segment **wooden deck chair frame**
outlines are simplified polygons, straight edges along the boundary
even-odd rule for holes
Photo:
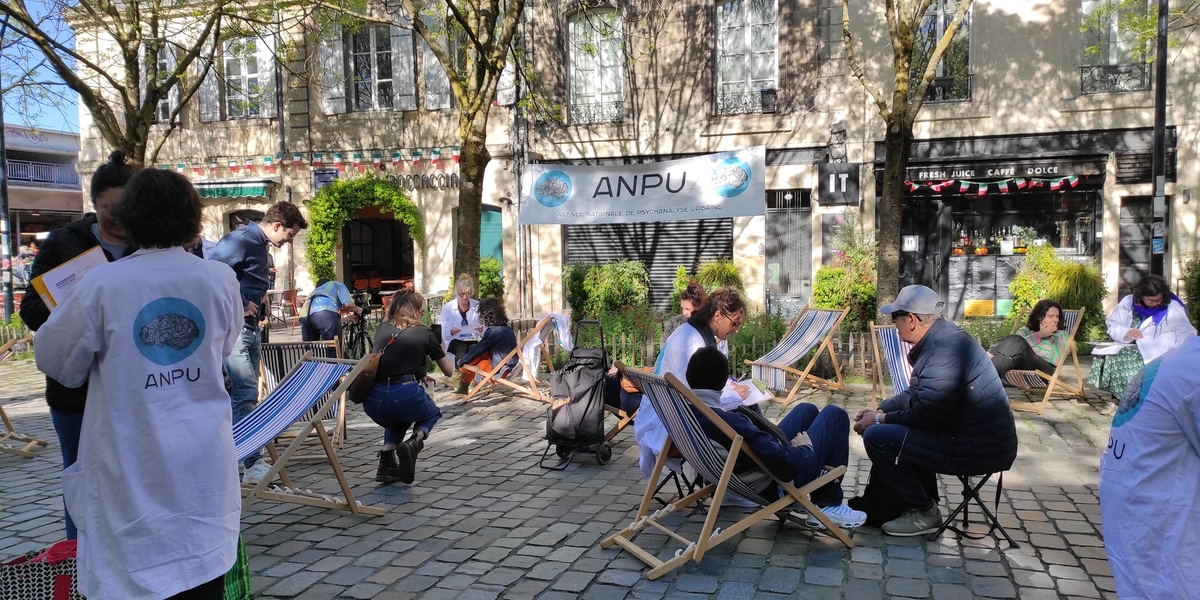
[[[763,463],[748,446],[743,445],[743,438],[719,417],[672,374],[668,373],[664,377],[630,370],[618,362],[619,369],[641,383],[644,390],[651,385],[676,396],[667,400],[684,402],[683,411],[688,403],[725,434],[732,442],[718,479],[652,513],[649,509],[669,452],[673,446],[670,419],[663,419],[668,429],[668,437],[660,451],[641,503],[632,524],[600,542],[603,549],[618,545],[651,567],[647,578],[654,580],[691,561],[700,562],[708,550],[739,534],[763,519],[778,514],[788,515],[792,506],[797,503],[824,525],[825,530],[851,549],[855,546],[853,540],[809,500],[808,495],[820,487],[845,475],[846,467],[828,467],[825,474],[800,488],[771,476],[783,492],[783,498],[770,503],[760,498],[762,508],[746,516],[727,528],[716,527],[725,494],[733,483],[743,488],[748,487],[733,475],[736,460],[742,453],[750,457],[764,473],[771,474]],[[703,526],[694,541],[660,522],[668,515],[711,498]],[[686,546],[665,562],[634,542],[634,537],[648,527],[655,529]],[[678,448],[694,466],[702,464],[702,459],[689,457],[690,444],[685,443]],[[688,434],[707,441],[707,437],[698,425]]]
[[[1053,374],[1038,370],[1012,370],[1005,374],[1005,381],[1023,390],[1028,390],[1045,388],[1045,392],[1040,403],[1034,402],[1011,402],[1011,409],[1034,412],[1042,417],[1051,397],[1078,398],[1084,396],[1084,379],[1080,370],[1076,349],[1075,336],[1084,319],[1085,307],[1075,310],[1063,309],[1063,319],[1067,318],[1068,313],[1075,313],[1074,322],[1067,327],[1068,339],[1067,349],[1057,362]],[[1062,380],[1064,368],[1069,354],[1075,370],[1077,385],[1071,386]],[[1013,333],[1024,324],[1026,319],[1019,317],[1014,324]],[[1027,315],[1023,310],[1021,316]]]
[[[911,375],[911,365],[907,364],[907,352],[913,345],[898,339],[898,333],[894,325],[879,325],[871,323],[871,337],[874,356],[874,363],[872,373],[872,391],[870,406],[873,411],[877,407],[878,400],[889,397],[885,391],[883,372],[885,368],[894,394],[901,394],[909,388],[909,378],[902,372],[897,372],[896,368],[902,365],[894,365],[883,345],[883,335],[896,336],[901,355],[897,356],[894,360],[902,360],[907,368],[908,374]]]
[[[0,450],[31,459],[34,455],[32,450],[37,447],[47,447],[48,442],[26,435],[22,434],[15,430],[14,426],[5,411],[2,405],[0,405],[0,418],[5,428],[5,432],[0,438]],[[28,334],[22,338],[11,340],[0,346],[0,364],[6,361],[14,354],[13,347],[19,343],[27,343],[33,339],[32,334]],[[16,442],[22,444],[18,446],[10,446],[7,442]]]
[[[260,377],[259,381],[260,399],[269,395],[283,378],[278,378],[269,370],[267,352],[276,349],[284,350],[289,349],[295,351],[294,362],[298,362],[307,351],[314,356],[328,355],[326,350],[333,349],[333,358],[342,358],[341,354],[340,339],[300,342],[262,343],[260,353]],[[329,430],[334,447],[340,449],[346,439],[346,402],[339,402],[325,424]],[[276,449],[280,451],[294,438],[300,423],[281,434],[276,440]],[[324,452],[314,454],[296,455],[293,460],[324,459]],[[291,371],[292,364],[281,365],[277,372],[285,374]],[[318,438],[311,438],[307,441],[310,447],[320,444]],[[278,379],[273,385],[269,381]]]
[[[491,371],[486,372],[470,364],[462,368],[482,378],[463,398],[464,403],[499,384],[530,396],[536,400],[549,403],[551,399],[548,394],[539,389],[539,384],[545,384],[530,368],[523,351],[524,346],[536,336],[542,336],[551,325],[554,319],[548,314],[538,322],[498,364],[494,364]],[[537,348],[546,364],[550,365],[551,358],[545,339]],[[523,373],[525,377],[525,385],[511,379],[518,373]],[[508,363],[516,357],[518,366],[509,367]]]
[[[790,404],[803,385],[807,385],[814,388],[822,386],[836,390],[847,390],[842,377],[838,360],[833,347],[833,336],[840,326],[850,309],[819,309],[806,306],[793,321],[781,341],[787,340],[795,328],[800,327],[804,322],[805,315],[817,312],[841,313],[822,337],[813,356],[802,370],[794,367],[790,364],[785,365],[746,360],[744,363],[752,367],[768,367],[782,370],[796,377],[796,381],[791,387],[788,394],[782,399],[774,398],[774,400],[785,405]],[[828,352],[834,371],[834,378],[830,380],[813,375],[812,371],[824,351]],[[767,355],[775,351],[780,346],[776,345]]]
[[[361,360],[335,359],[316,357],[306,352],[300,362],[293,366],[281,383],[285,382],[306,362],[328,362],[352,366],[332,391],[323,395],[315,412],[300,428],[295,437],[282,452],[277,451],[273,444],[267,444],[266,448],[271,458],[271,465],[266,475],[255,485],[242,484],[243,501],[242,512],[246,513],[255,500],[261,499],[342,510],[357,514],[376,516],[386,513],[383,509],[359,504],[355,499],[347,478],[340,464],[330,436],[323,424],[324,416],[330,412],[335,401],[348,401],[345,395],[350,384],[368,363],[370,356],[364,356]],[[317,436],[340,487],[343,498],[336,498],[299,489],[287,473],[286,467],[305,443],[306,439],[314,432]],[[285,489],[267,488],[277,475]]]

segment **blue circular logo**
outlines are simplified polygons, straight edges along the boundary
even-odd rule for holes
[[[751,169],[747,163],[738,157],[734,156],[723,159],[713,166],[711,182],[717,194],[725,198],[736,197],[745,191],[749,186],[751,175]]]
[[[133,333],[135,345],[145,358],[159,365],[168,366],[179,362],[190,356],[200,345],[204,339],[205,325],[202,313],[196,306],[186,300],[173,297],[168,297],[155,300],[146,305],[138,314],[134,321]]]
[[[551,170],[539,176],[534,185],[534,196],[537,202],[545,207],[552,208],[562,205],[571,195],[573,188],[571,178],[561,170]]]

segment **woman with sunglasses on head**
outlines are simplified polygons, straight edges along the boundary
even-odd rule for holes
[[[669,372],[685,382],[688,362],[696,351],[707,346],[715,346],[724,354],[728,354],[728,338],[738,330],[747,317],[747,305],[737,291],[729,288],[720,288],[709,295],[685,323],[676,329],[666,341],[657,358],[654,373],[659,376]],[[666,438],[666,430],[648,400],[643,398],[634,425],[636,439],[640,449],[640,468],[648,479],[652,474],[657,452],[661,449]]]
[[[1122,298],[1106,320],[1108,335],[1115,341],[1133,345],[1122,348],[1116,355],[1105,357],[1102,368],[1094,363],[1088,380],[1089,384],[1108,390],[1116,398],[1122,397],[1129,382],[1148,363],[1184,343],[1187,339],[1196,334],[1196,330],[1189,321],[1186,307],[1180,298],[1171,292],[1165,280],[1154,274],[1143,278],[1132,287],[1131,294]]]

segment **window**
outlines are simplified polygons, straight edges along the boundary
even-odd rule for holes
[[[168,123],[171,113],[179,104],[179,85],[177,84],[170,88],[166,96],[160,99],[155,110],[153,123]],[[176,62],[174,50],[170,45],[159,49],[157,64],[158,81],[166,81],[176,68]]]
[[[778,71],[777,47],[778,43],[777,20],[777,8],[775,0],[731,0],[717,5],[716,11],[717,31],[717,113],[723,115],[768,112],[775,112]]]
[[[277,115],[273,45],[271,38],[239,38],[222,42],[220,55],[214,58],[214,64],[201,84],[199,91],[199,104],[200,122],[218,121],[222,119],[272,118]],[[201,58],[201,68],[207,63]]]
[[[391,37],[391,27],[384,25],[365,26],[352,34],[351,47],[352,52],[351,63],[354,75],[353,89],[356,110],[391,109],[394,104]]]
[[[970,12],[964,16],[963,22],[936,68],[934,81],[927,90],[925,103],[965,102],[971,100],[970,47]],[[933,0],[928,9],[915,35],[914,48],[910,72],[912,91],[916,88],[925,72],[934,49],[954,18],[959,6],[959,0]]]
[[[1148,8],[1145,2],[1132,3],[1115,0],[1083,0],[1082,5],[1081,52],[1081,93],[1086,94],[1124,92],[1146,90],[1150,88],[1150,75],[1149,66],[1132,29],[1131,21],[1147,16]]]
[[[449,109],[452,105],[452,92],[449,77],[429,45],[422,41],[422,73],[424,81],[424,107],[429,110]],[[466,34],[461,30],[445,34],[444,24],[451,20],[440,21],[430,16],[421,16],[422,20],[431,31],[438,32],[438,43],[447,49],[459,71],[463,73],[466,69]]]
[[[820,60],[829,60],[842,55],[844,51],[842,12],[841,0],[820,0],[818,22],[818,30],[822,41],[820,55]]]
[[[584,10],[573,16],[569,23],[570,97],[570,121],[577,124],[615,122],[621,121],[623,117],[623,68],[621,16],[614,10]]]
[[[262,101],[262,87],[258,61],[256,39],[228,40],[223,48],[224,70],[224,102],[227,119],[258,117]]]

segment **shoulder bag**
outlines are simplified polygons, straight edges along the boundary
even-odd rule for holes
[[[405,327],[391,336],[384,348],[377,352],[371,354],[363,368],[349,386],[346,394],[353,403],[360,404],[364,402],[370,390],[374,385],[381,358],[395,340],[407,327]]]

